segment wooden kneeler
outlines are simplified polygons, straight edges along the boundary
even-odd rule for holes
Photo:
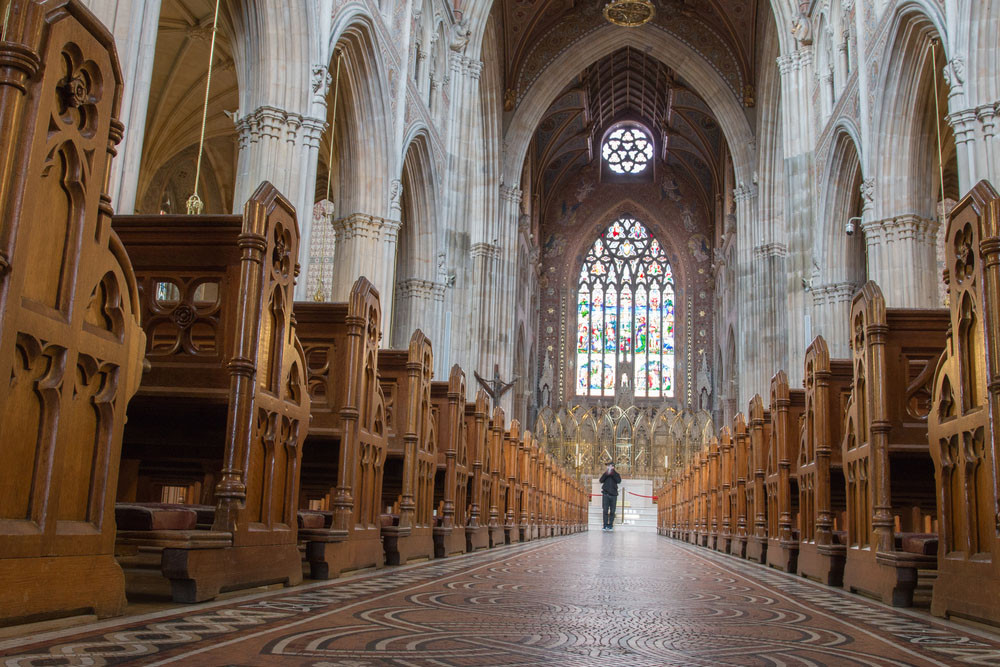
[[[5,380],[0,391],[0,441],[4,470],[0,493],[0,625],[85,613],[105,617],[120,614],[125,606],[124,577],[114,558],[114,499],[125,410],[139,383],[145,339],[138,322],[138,296],[130,262],[112,226],[106,189],[110,160],[124,129],[117,119],[123,85],[112,34],[78,1],[13,0],[6,41],[0,42],[0,247],[0,352]]]

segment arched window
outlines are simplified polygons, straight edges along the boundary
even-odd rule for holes
[[[617,384],[632,383],[635,398],[672,397],[674,392],[674,285],[670,265],[659,243],[640,222],[630,217],[622,217],[613,223],[595,242],[584,260],[580,273],[578,298],[577,395],[615,396]],[[619,380],[619,370],[629,373]]]

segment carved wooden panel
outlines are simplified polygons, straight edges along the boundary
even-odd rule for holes
[[[985,181],[972,188],[951,213],[945,238],[946,280],[949,295],[950,327],[944,354],[936,369],[928,428],[930,448],[936,470],[939,526],[939,578],[935,585],[932,609],[937,614],[958,613],[996,623],[1000,620],[1000,519],[996,477],[998,387],[995,382],[1000,355],[1000,314],[1000,281],[997,274],[1000,245],[1000,195]]]
[[[139,383],[144,337],[138,325],[136,282],[128,259],[111,227],[109,201],[104,191],[111,157],[123,130],[117,119],[122,83],[111,35],[78,3],[17,0],[11,5],[7,41],[0,44],[0,307],[0,353],[7,379],[0,390],[0,454],[6,467],[0,497],[0,589],[10,566],[21,572],[15,605],[0,591],[0,617],[53,613],[63,609],[89,609],[103,616],[120,610],[123,582],[111,559],[114,537],[113,504],[125,410]],[[46,557],[46,578],[32,570],[40,557]],[[79,579],[80,567],[93,569],[90,580]]]

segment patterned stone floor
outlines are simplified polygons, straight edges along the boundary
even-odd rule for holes
[[[0,642],[0,663],[9,667],[33,665],[291,665],[303,667],[538,665],[574,666],[597,665],[657,666],[674,665],[1000,665],[1000,638],[939,621],[920,613],[904,613],[849,594],[646,533],[603,533],[598,531],[284,590],[102,623],[43,636]]]

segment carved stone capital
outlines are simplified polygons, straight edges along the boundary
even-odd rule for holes
[[[401,222],[361,213],[357,213],[332,221],[336,237],[336,243],[339,244],[355,240],[365,240],[389,242],[394,243],[397,239]]]

